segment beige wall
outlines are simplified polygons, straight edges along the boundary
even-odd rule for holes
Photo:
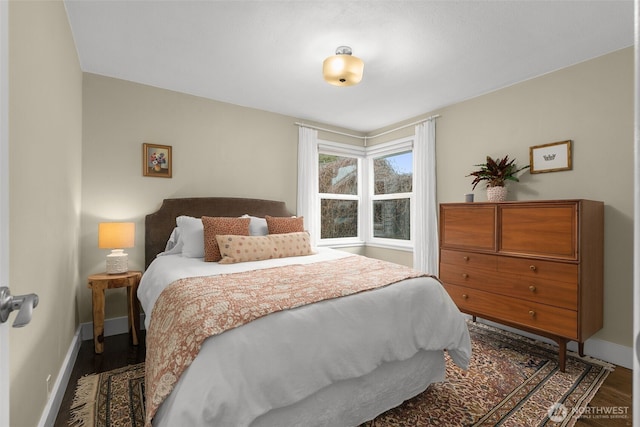
[[[294,118],[253,109],[241,107],[142,85],[85,73],[83,90],[84,108],[82,194],[81,277],[104,270],[107,250],[97,248],[97,228],[100,221],[129,220],[136,222],[136,247],[128,250],[131,268],[141,269],[144,265],[144,216],[156,210],[164,198],[179,197],[220,196],[251,197],[284,201],[290,210],[295,212],[296,206],[298,129]],[[142,142],[171,145],[173,150],[173,179],[142,177]],[[107,293],[106,318],[126,315],[125,291],[115,290]],[[80,287],[78,304],[81,322],[91,322],[91,302],[89,290]]]
[[[426,114],[441,114],[436,123],[438,203],[463,201],[463,195],[471,191],[471,178],[466,177],[476,164],[483,162],[486,155],[515,157],[519,165],[529,164],[529,146],[567,140],[573,140],[573,167],[571,171],[537,174],[521,173],[521,183],[509,183],[509,200],[533,200],[575,198],[599,200],[605,202],[605,272],[604,327],[595,337],[631,348],[633,316],[632,298],[633,204],[633,48],[627,48],[571,67]],[[474,192],[477,201],[486,201],[484,187],[480,184]],[[385,136],[384,141],[403,136],[404,131]]]
[[[46,377],[50,374],[52,386],[61,367],[77,326],[76,292],[80,284],[78,273],[82,108],[81,102],[82,76],[63,3],[58,1],[40,2],[11,2],[9,6],[9,66],[10,236],[10,287],[14,295],[36,292],[41,299],[27,328],[10,329],[10,411],[12,427],[31,427],[36,426],[47,400]]]

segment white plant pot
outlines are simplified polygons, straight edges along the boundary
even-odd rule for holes
[[[487,198],[489,202],[501,202],[506,201],[507,197],[507,188],[503,186],[496,186],[494,187],[487,187]]]

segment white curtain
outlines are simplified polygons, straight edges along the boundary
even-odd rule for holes
[[[316,130],[300,126],[299,131],[298,154],[298,178],[297,201],[297,215],[304,217],[305,228],[309,231],[312,245],[316,243],[319,238],[320,224],[320,209],[318,205],[318,155],[317,132]]]
[[[414,170],[416,187],[414,190],[416,206],[412,209],[414,217],[414,226],[412,231],[414,243],[413,268],[426,273],[436,275],[438,274],[438,227],[436,197],[436,163],[435,140],[435,118],[415,126],[415,139],[413,152],[414,158]]]

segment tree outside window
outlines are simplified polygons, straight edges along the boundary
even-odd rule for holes
[[[410,222],[410,203],[413,181],[413,161],[412,150],[400,153],[396,153],[385,156],[373,158],[374,191],[373,200],[373,237],[378,238],[406,240],[410,240],[411,233]]]
[[[347,157],[325,154],[319,154],[319,183],[321,214],[321,239],[326,239],[354,237],[358,237],[358,206],[359,202],[358,187],[358,159],[353,157]]]

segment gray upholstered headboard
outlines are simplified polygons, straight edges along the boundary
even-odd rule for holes
[[[284,202],[258,199],[219,197],[210,197],[206,198],[187,198],[165,199],[159,209],[145,217],[145,269],[154,260],[158,253],[164,251],[166,243],[173,229],[176,225],[176,218],[182,214],[199,218],[203,216],[238,217],[244,214],[261,217],[266,215],[275,216],[288,216],[292,215],[287,209]]]

